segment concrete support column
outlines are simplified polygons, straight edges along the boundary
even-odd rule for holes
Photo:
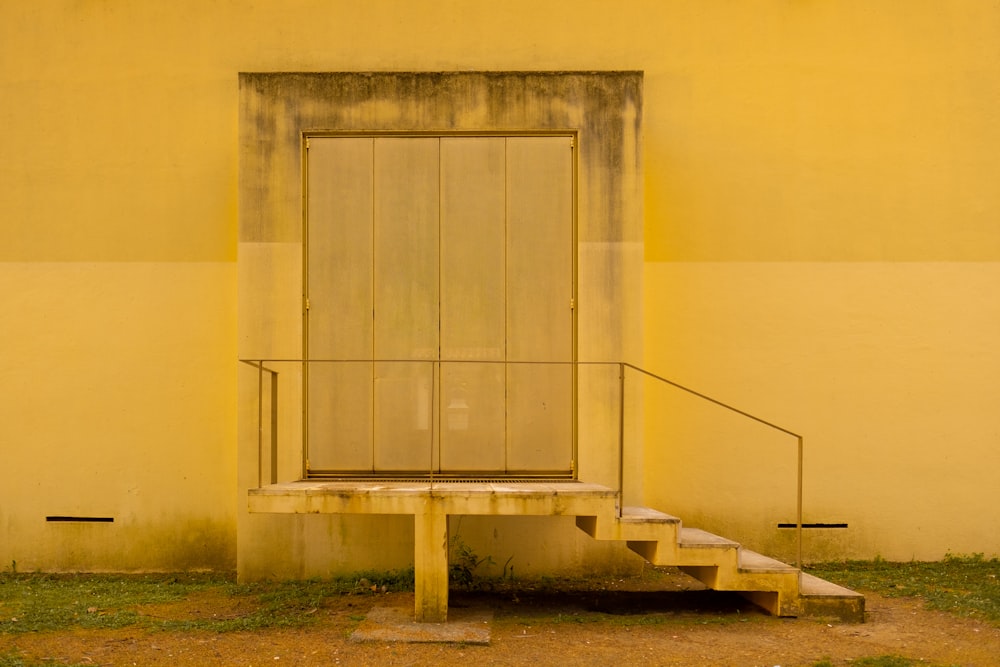
[[[448,557],[449,543],[448,516],[443,512],[434,499],[430,499],[423,513],[414,514],[415,555],[414,559],[415,579],[415,621],[420,622],[446,622],[448,606]]]

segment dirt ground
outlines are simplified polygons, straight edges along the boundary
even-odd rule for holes
[[[492,614],[490,645],[428,643],[360,642],[350,637],[375,607],[413,607],[412,593],[335,596],[305,614],[315,614],[315,624],[300,629],[272,629],[232,633],[163,631],[134,628],[0,635],[0,655],[20,655],[23,660],[48,664],[222,666],[302,665],[309,666],[474,664],[478,665],[655,665],[812,666],[821,661],[840,666],[862,657],[901,656],[933,665],[1000,666],[1000,627],[925,609],[920,599],[867,596],[867,623],[849,624],[813,619],[780,619],[767,616],[735,595],[702,590],[681,574],[664,590],[651,591],[612,581],[591,590],[516,590],[452,594],[452,610],[489,610]],[[216,589],[177,602],[137,608],[141,614],[155,619],[235,618],[247,613],[253,600],[226,597]]]

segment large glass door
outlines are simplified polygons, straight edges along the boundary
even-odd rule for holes
[[[311,136],[308,151],[306,270],[306,422],[310,474],[344,473],[569,474],[573,467],[573,187],[573,137],[563,136]]]

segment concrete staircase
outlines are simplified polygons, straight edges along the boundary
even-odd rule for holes
[[[594,539],[624,541],[630,549],[652,564],[660,566],[675,566],[715,590],[737,592],[773,615],[831,617],[850,622],[864,622],[864,597],[853,591],[801,572],[797,568],[744,548],[738,543],[702,530],[683,526],[679,518],[646,507],[623,507],[620,518],[613,512],[598,516],[576,516],[576,525]]]
[[[618,514],[618,493],[603,485],[568,480],[530,481],[486,480],[455,481],[358,479],[354,480],[303,480],[273,484],[247,491],[249,513],[312,514],[371,514],[412,515],[414,522],[415,619],[422,622],[447,621],[449,557],[448,517],[458,515],[502,516],[573,516],[577,526],[596,539],[621,541],[653,565],[676,566],[715,590],[737,591],[774,615],[835,617],[856,623],[864,620],[864,598],[857,593],[802,573],[793,567],[741,547],[738,543],[702,530],[683,526],[679,518],[644,507],[626,507]]]

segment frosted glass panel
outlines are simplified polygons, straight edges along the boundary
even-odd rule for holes
[[[311,468],[347,472],[569,472],[572,464],[572,366],[572,361],[573,201],[572,143],[570,137],[451,137],[328,137],[311,139],[308,157],[308,352],[310,359],[341,361],[309,364],[309,452]]]

